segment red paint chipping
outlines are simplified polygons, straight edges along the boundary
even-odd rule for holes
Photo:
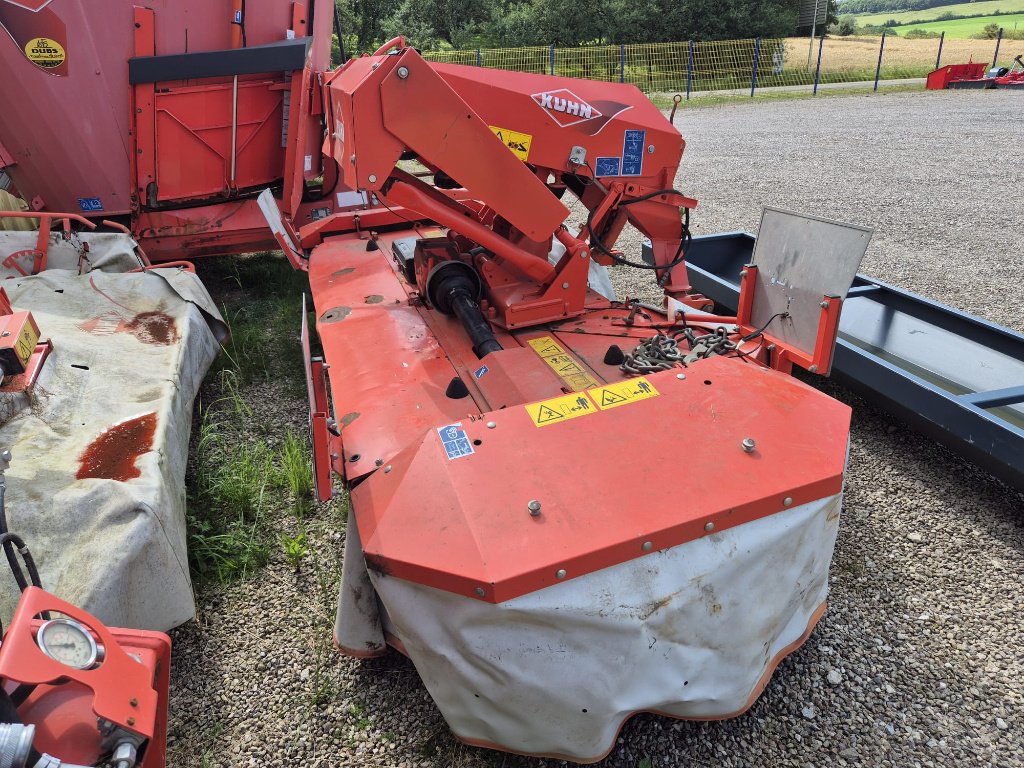
[[[141,342],[150,344],[166,346],[178,341],[178,332],[174,318],[162,312],[152,311],[138,314],[127,326],[128,330]]]
[[[93,478],[126,481],[140,476],[141,472],[135,465],[136,458],[151,450],[157,422],[156,413],[150,413],[115,425],[100,434],[83,453],[80,462],[80,467],[76,475],[77,479]]]

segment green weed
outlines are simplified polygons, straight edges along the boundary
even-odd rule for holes
[[[286,434],[281,453],[281,462],[283,474],[289,490],[297,502],[308,499],[313,491],[313,481],[310,445],[307,440],[290,430]]]
[[[281,543],[287,562],[297,571],[301,564],[303,558],[308,552],[305,533],[300,533],[295,536],[281,535]]]

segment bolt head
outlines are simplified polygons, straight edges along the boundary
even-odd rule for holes
[[[567,282],[563,282],[562,284],[562,288],[564,289],[568,289],[569,287],[569,283]]]
[[[816,365],[811,365],[808,369],[808,371],[812,373],[816,373],[818,370],[818,366]]]
[[[819,306],[823,309],[827,309],[829,305],[829,303],[828,302],[824,300],[820,302]]]
[[[485,596],[485,592],[484,588],[480,587],[476,587],[474,591],[476,595],[480,597],[484,597]]]
[[[567,573],[565,569],[559,569],[556,573],[556,578],[560,579],[564,579],[567,575]]]
[[[783,505],[786,507],[792,506],[793,500],[791,497],[786,497],[783,501]]]
[[[655,147],[652,143],[652,145],[648,145],[647,150],[648,154],[653,154],[655,151]]]
[[[539,500],[534,499],[528,502],[528,508],[530,515],[535,517],[540,515],[542,510],[541,504]]]
[[[486,425],[488,429],[492,429],[496,428],[497,424],[493,421],[489,421]]]
[[[682,373],[678,373],[677,375],[676,373],[676,378],[680,380],[684,380],[686,379],[686,375]]]
[[[709,521],[704,527],[705,532],[710,532],[714,530],[715,526],[714,523]]]
[[[378,177],[374,174],[369,174],[368,179],[369,183],[376,183]]]
[[[409,77],[409,72],[408,67],[402,66],[397,69],[397,74],[400,79],[405,79]]]
[[[580,253],[581,258],[585,259],[589,256],[589,252],[585,250],[584,250]]]
[[[392,465],[387,465],[383,470],[385,474],[390,473],[392,470]]]
[[[756,443],[754,439],[748,437],[743,439],[741,443],[741,446],[744,451],[748,453],[752,453],[755,449]]]
[[[646,551],[650,551],[653,549],[653,545],[651,541],[647,541],[642,544],[642,550],[646,552]]]

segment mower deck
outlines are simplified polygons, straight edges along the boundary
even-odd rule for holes
[[[350,484],[352,517],[341,603],[361,606],[336,637],[343,650],[360,657],[382,652],[385,640],[410,656],[457,736],[474,743],[577,760],[595,760],[610,747],[622,722],[636,711],[651,710],[678,717],[709,719],[735,715],[748,707],[780,659],[800,644],[823,610],[830,557],[836,534],[849,425],[849,408],[791,377],[742,359],[717,357],[643,377],[629,377],[603,357],[613,343],[627,352],[654,333],[651,317],[638,316],[627,326],[630,309],[591,292],[586,313],[565,322],[496,336],[504,348],[478,360],[457,321],[423,305],[392,256],[392,242],[410,231],[381,235],[372,251],[355,235],[329,239],[311,253],[310,280],[343,448],[334,465]],[[347,569],[365,561],[368,570],[354,577]]]

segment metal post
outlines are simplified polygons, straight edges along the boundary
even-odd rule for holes
[[[687,73],[686,98],[688,101],[690,98],[693,69],[694,47],[694,40],[689,40],[689,45],[688,62]]]
[[[883,31],[881,39],[878,61],[876,71],[876,75],[874,83],[874,91],[877,92],[884,47],[885,39],[885,31]]]
[[[625,45],[621,43],[620,48],[620,84],[625,82],[624,76],[625,56]]]
[[[995,68],[997,64],[1000,46],[1004,30],[1000,27],[997,38],[996,46],[995,51],[993,58],[992,67]]]
[[[755,93],[760,46],[760,36],[755,41],[755,47],[753,59],[751,89],[751,97],[753,97]]]
[[[481,50],[479,47],[476,52],[476,64],[479,68],[481,65]]]
[[[816,35],[816,24],[819,5],[819,0],[815,0],[814,15],[812,21],[812,28],[809,41],[808,61],[807,65],[809,69],[813,46],[813,41]]]
[[[935,69],[939,69],[941,65],[941,57],[944,40],[944,30],[940,35],[940,40],[937,55]]]
[[[550,73],[553,77],[555,66],[555,47],[552,43],[549,50],[549,57]]]
[[[820,72],[822,57],[823,44],[825,33],[823,32],[819,40],[819,47],[817,59],[817,63],[815,73],[813,95],[816,95],[818,89]]]

